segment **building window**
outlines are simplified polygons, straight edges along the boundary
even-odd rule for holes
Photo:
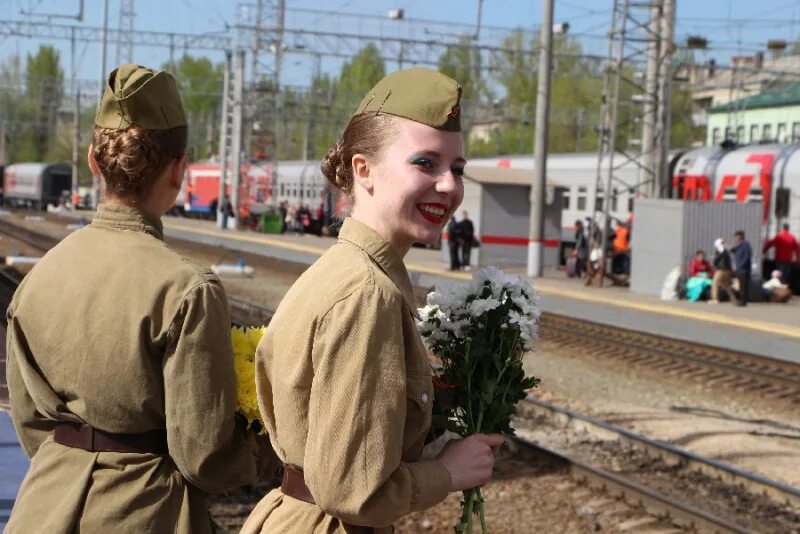
[[[742,126],[738,126],[736,130],[736,137],[735,141],[738,143],[745,143],[746,141],[745,132],[745,128],[742,124]]]
[[[755,143],[759,141],[759,126],[755,124],[750,126],[750,141],[751,143]]]
[[[725,135],[724,140],[731,140],[732,138],[732,128],[730,127],[726,127],[725,130]]]
[[[793,122],[792,125],[792,137],[791,142],[795,142],[799,140],[800,140],[800,122]]]
[[[787,123],[780,123],[777,125],[776,138],[777,142],[782,143],[786,143],[787,141],[786,137],[787,131]]]
[[[772,136],[772,129],[771,124],[764,124],[762,130],[762,140],[766,141],[770,141],[773,139]]]
[[[711,144],[715,145],[719,144],[720,140],[720,129],[719,127],[715,127],[712,131],[712,135]]]
[[[570,208],[571,190],[568,189],[563,191],[562,196],[562,209],[565,210],[569,210]]]

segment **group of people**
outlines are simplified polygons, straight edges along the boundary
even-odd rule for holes
[[[451,217],[446,229],[448,245],[450,256],[450,271],[466,270],[470,270],[471,262],[471,250],[476,243],[475,232],[473,223],[469,218],[468,211],[463,211],[461,221],[457,221],[455,216]]]
[[[715,239],[713,261],[709,263],[703,250],[698,250],[690,263],[685,288],[687,299],[691,301],[703,300],[706,294],[706,290],[710,290],[708,301],[713,304],[719,303],[722,294],[738,306],[745,306],[750,298],[750,282],[752,277],[753,261],[752,247],[745,237],[744,231],[735,231],[732,246],[728,247],[722,238]],[[788,224],[784,224],[781,231],[775,237],[764,244],[763,253],[768,252],[771,248],[776,247],[776,269],[772,271],[769,279],[762,284],[762,296],[764,300],[775,302],[785,302],[791,298],[791,291],[788,284],[793,264],[800,260],[800,250],[796,240],[789,230]]]
[[[325,212],[323,203],[321,203],[313,213],[308,203],[304,205],[290,204],[284,201],[280,203],[278,210],[282,221],[281,233],[291,233],[312,234],[319,235],[325,225]]]
[[[615,220],[610,232],[605,257],[611,259],[610,270],[602,264],[604,257],[602,246],[603,242],[603,231],[589,219],[587,219],[590,230],[588,234],[582,220],[575,221],[575,247],[567,261],[567,274],[571,277],[586,277],[586,285],[591,285],[594,280],[602,276],[608,277],[615,283],[624,283],[630,273],[630,265],[632,220],[627,221]]]
[[[354,202],[351,216],[344,221],[338,240],[288,291],[260,341],[256,355],[256,389],[267,436],[246,429],[235,416],[236,392],[227,297],[220,280],[207,268],[195,264],[164,245],[161,217],[178,197],[186,163],[187,120],[173,76],[138,65],[123,65],[111,71],[94,123],[88,159],[91,170],[105,181],[104,199],[92,223],[72,234],[49,252],[24,279],[7,312],[7,374],[12,416],[20,441],[31,460],[5,532],[151,532],[204,533],[213,531],[204,495],[271,478],[282,468],[281,485],[260,499],[242,532],[392,532],[392,523],[402,515],[434,506],[450,493],[485,484],[490,478],[501,435],[478,434],[448,442],[438,454],[422,457],[432,427],[432,404],[437,401],[425,347],[416,329],[416,301],[403,259],[413,243],[434,243],[463,198],[464,147],[460,127],[460,85],[446,75],[421,67],[388,74],[367,94],[322,162],[323,175]]]

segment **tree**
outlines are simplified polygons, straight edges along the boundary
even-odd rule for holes
[[[25,90],[18,108],[21,114],[16,117],[18,122],[24,122],[19,132],[19,141],[12,156],[14,161],[47,161],[56,130],[57,115],[63,96],[63,72],[60,65],[59,53],[53,46],[39,46],[36,55],[27,55],[25,74]]]
[[[458,81],[462,87],[462,98],[476,107],[479,94],[483,92],[484,85],[481,80],[479,51],[475,48],[468,48],[472,43],[472,38],[468,36],[462,36],[456,45],[448,45],[438,60],[438,70],[444,74]]]
[[[351,62],[346,62],[342,67],[337,83],[337,92],[339,96],[339,105],[353,104],[354,110],[366,92],[370,90],[386,73],[385,64],[377,47],[370,42],[356,54]]]
[[[703,142],[705,136],[705,130],[703,126],[695,126],[693,123],[692,112],[691,114],[693,104],[691,92],[687,86],[681,84],[673,83],[671,93],[671,99],[670,116],[671,120],[670,143],[670,147],[688,147],[697,141]]]
[[[221,103],[222,87],[224,68],[223,64],[213,64],[207,57],[194,57],[186,53],[175,65],[173,74],[181,95],[189,124],[189,132],[188,149],[195,159],[205,159],[215,152],[217,115],[217,111]],[[162,69],[169,70],[170,64],[163,64]]]
[[[593,125],[599,115],[603,82],[598,66],[592,60],[581,57],[582,48],[576,40],[565,35],[554,36],[553,48],[554,54],[551,82],[551,105],[548,140],[550,152],[587,151],[596,149],[597,137]],[[538,82],[538,35],[527,35],[523,30],[514,30],[504,40],[502,46],[510,51],[495,54],[492,59],[492,67],[500,73],[497,77],[503,96],[491,110],[484,110],[486,114],[504,125],[497,135],[494,149],[500,154],[527,152],[532,150]],[[489,155],[492,143],[478,143],[469,149],[473,155]]]
[[[360,50],[351,61],[343,63],[339,76],[335,78],[325,75],[313,78],[310,89],[306,96],[305,110],[312,115],[308,134],[310,141],[309,157],[316,159],[322,158],[331,146],[340,136],[350,117],[356,110],[363,97],[386,73],[385,64],[377,47],[370,42]],[[299,120],[306,121],[308,116],[302,116]]]

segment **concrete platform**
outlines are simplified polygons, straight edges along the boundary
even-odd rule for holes
[[[568,279],[562,271],[551,271],[542,278],[531,281],[540,293],[542,310],[659,335],[800,363],[800,297],[786,304],[750,303],[746,308],[738,308],[729,303],[710,305],[705,302],[663,301],[653,296],[634,293],[623,287],[585,287],[580,280]],[[169,237],[301,263],[310,264],[335,243],[335,239],[308,235],[271,235],[245,231],[221,230],[211,221],[174,217],[164,217],[165,234]],[[413,284],[429,288],[442,283],[455,283],[471,278],[470,272],[450,272],[439,251],[412,248],[405,260]],[[63,212],[68,217],[91,219],[92,211]],[[524,269],[508,271],[524,276]]]

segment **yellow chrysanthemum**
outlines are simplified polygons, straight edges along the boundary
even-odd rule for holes
[[[265,327],[251,327],[247,328],[233,327],[231,334],[234,358],[234,364],[237,386],[237,411],[242,414],[250,425],[257,421],[261,424],[261,433],[265,432],[259,411],[255,379],[255,353],[259,342],[265,330]]]

